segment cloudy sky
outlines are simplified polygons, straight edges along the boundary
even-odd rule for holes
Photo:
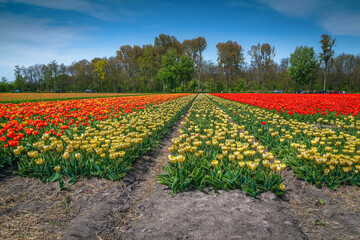
[[[181,41],[199,36],[206,37],[208,47],[204,54],[205,60],[212,60],[216,63],[216,43],[231,40],[236,41],[244,47],[246,60],[250,61],[247,52],[253,44],[266,42],[274,46],[276,51],[276,61],[289,56],[296,46],[305,45],[314,47],[316,52],[320,52],[320,35],[326,33],[335,36],[337,40],[335,50],[336,54],[343,53],[360,54],[360,0],[225,0],[221,1],[209,0],[183,0],[179,1],[163,0],[46,0],[0,0],[0,77],[4,76],[10,80],[14,80],[13,71],[15,65],[26,66],[41,63],[47,64],[52,60],[67,64],[83,59],[91,59],[95,57],[107,57],[114,56],[117,49],[122,45],[134,45],[153,44],[155,36],[163,33],[175,36]]]

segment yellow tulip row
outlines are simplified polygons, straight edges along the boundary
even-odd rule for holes
[[[169,148],[170,153],[169,158],[171,168],[178,169],[185,169],[190,172],[205,168],[209,169],[203,173],[205,179],[211,176],[211,172],[216,172],[217,176],[219,171],[226,175],[228,171],[238,172],[243,177],[253,174],[259,173],[269,175],[273,174],[278,175],[279,179],[276,191],[283,191],[285,187],[281,182],[280,176],[279,172],[287,166],[279,160],[275,160],[273,153],[265,151],[265,147],[255,140],[255,137],[246,130],[244,125],[240,125],[232,121],[229,115],[218,107],[203,94],[200,94],[193,104],[185,121],[181,123],[184,127],[179,130],[180,135],[172,140],[172,144]],[[166,176],[162,175],[162,182],[168,182],[171,177],[171,173]],[[193,187],[199,187],[195,183]]]

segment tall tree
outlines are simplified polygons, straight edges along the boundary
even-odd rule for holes
[[[68,68],[65,64],[61,63],[59,66],[59,75],[58,75],[55,83],[55,87],[63,92],[67,91],[71,91],[70,84],[70,78],[68,70]]]
[[[44,73],[43,68],[44,70],[44,64],[36,64],[28,67],[24,67],[24,66],[21,68],[22,74],[24,77],[24,79],[28,84],[32,92],[40,91],[43,81],[44,77]]]
[[[108,62],[106,59],[102,59],[93,63],[94,67],[94,70],[99,80],[100,90],[101,91],[103,92],[105,89],[105,93],[108,88],[107,73]]]
[[[270,73],[274,73],[275,61],[274,63],[275,52],[275,48],[270,46],[270,44],[266,43],[261,44],[259,43],[256,45],[251,45],[251,50],[247,52],[250,56],[252,60],[251,61],[251,67],[256,71],[257,75],[256,74],[257,82],[260,86],[261,85],[265,82],[271,80],[272,74]]]
[[[9,82],[6,77],[3,76],[1,79],[0,84],[0,92],[7,92],[12,91],[13,85],[13,83]]]
[[[197,49],[196,42],[195,44],[195,39],[187,39],[182,42],[182,48],[184,53],[192,58],[193,62],[196,62],[197,54],[198,54]]]
[[[288,73],[293,80],[297,83],[301,91],[303,86],[308,83],[314,80],[316,76],[316,71],[318,67],[318,61],[316,58],[314,50],[312,47],[300,46],[301,47],[296,47],[295,51],[290,55],[290,66],[288,69]]]
[[[155,50],[153,46],[151,44],[143,46],[143,49],[144,55],[138,58],[138,63],[140,72],[141,90],[142,92],[143,90],[150,91],[156,91],[157,86],[156,77],[157,70],[156,61],[156,54]]]
[[[121,91],[121,87],[125,84],[123,84],[124,78],[124,73],[121,66],[121,63],[118,58],[114,57],[110,57],[108,60],[108,65],[109,73],[108,71],[109,84],[113,85],[112,86],[112,89],[114,93]],[[119,88],[120,85],[120,90]]]
[[[159,36],[155,37],[154,46],[155,47],[157,52],[160,57],[164,56],[168,51],[172,49],[176,51],[177,54],[182,54],[182,48],[181,44],[177,39],[175,36],[172,36],[164,34],[160,34]]]
[[[127,45],[119,47],[121,48],[117,52],[117,57],[119,60],[127,77],[127,83],[126,85],[130,88],[126,90],[128,90],[133,89],[131,90],[139,91],[140,84],[139,83],[139,76],[140,70],[139,66],[138,59],[143,56],[144,53],[142,48],[136,45],[132,47],[128,45]]]
[[[211,61],[207,61],[204,65],[204,75],[207,81],[208,91],[211,92],[215,91],[216,86],[216,82],[218,79],[218,66],[216,65]]]
[[[289,58],[282,58],[280,64],[278,68],[278,72],[277,79],[279,84],[279,88],[287,92],[290,86],[290,78],[287,72],[287,71],[289,67]]]
[[[176,89],[177,83],[177,71],[178,65],[177,67],[178,61],[178,56],[175,51],[176,50],[169,50],[162,58],[162,66],[160,70],[158,72],[158,78],[162,80],[164,86],[163,90],[166,91],[166,88],[168,88],[172,91]]]
[[[53,60],[47,65],[47,69],[45,68],[46,72],[47,70],[48,84],[48,90],[51,90],[53,93],[55,90],[55,82],[58,75],[59,75],[60,67],[56,61],[57,60]]]
[[[18,66],[20,65],[16,65],[14,71],[15,80],[14,83],[14,88],[17,90],[21,90],[19,91],[24,92],[26,88],[24,77],[22,75],[22,69]]]
[[[84,59],[77,62],[72,63],[72,65],[68,67],[68,70],[72,78],[72,89],[75,91],[84,91],[84,90],[92,88],[93,92],[95,90],[93,85],[92,87],[93,79],[94,77],[92,64],[88,61],[88,60]]]
[[[233,80],[235,76],[240,70],[244,63],[244,55],[243,50],[241,45],[240,45],[235,41],[230,41],[230,40],[222,44],[221,42],[216,45],[218,58],[217,57],[219,67],[221,68],[226,77],[227,83],[227,91],[229,92],[230,88],[230,84],[232,80]]]
[[[202,65],[203,59],[202,54],[207,47],[207,43],[205,38],[199,36],[199,37],[191,39],[192,40],[184,40],[182,44],[183,50],[186,55],[190,56],[195,64],[195,67],[197,71],[197,76],[199,80],[198,83],[198,88],[200,88],[200,83],[202,86],[204,85],[202,77],[202,75],[203,63]],[[203,91],[203,86],[202,89]]]
[[[197,52],[198,52],[198,57],[196,63],[198,71],[199,84],[200,82],[202,86],[202,92],[204,89],[204,83],[202,77],[202,70],[203,66],[202,63],[203,59],[202,55],[204,51],[207,47],[207,43],[204,37],[197,37],[195,40]]]
[[[327,34],[322,34],[320,42],[321,44],[322,51],[319,55],[320,59],[324,62],[325,66],[325,72],[324,77],[323,90],[326,90],[326,80],[328,73],[328,66],[329,60],[333,57],[334,53],[333,47],[335,43],[336,39],[331,36]]]
[[[184,55],[182,55],[179,59],[179,60],[177,68],[177,79],[182,82],[182,86],[181,87],[183,93],[187,82],[191,79],[191,76],[194,71],[194,64],[190,56]]]

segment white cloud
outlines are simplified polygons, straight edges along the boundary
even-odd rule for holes
[[[294,0],[261,0],[259,1],[269,5],[269,7],[277,11],[289,16],[296,17],[307,17],[315,12],[320,5],[320,1],[308,0],[304,0],[300,1]]]
[[[2,56],[0,59],[0,76],[5,76],[12,81],[13,77],[13,69],[15,65],[26,66],[32,65],[38,63],[47,63],[54,59],[61,63],[69,64],[73,61],[83,58],[89,58],[94,52],[85,48],[70,49],[70,46],[82,43],[84,45],[89,39],[88,34],[97,29],[87,26],[76,27],[68,26],[56,26],[53,20],[49,19],[41,19],[23,16],[9,14],[5,14],[0,22],[0,51]]]
[[[329,31],[333,34],[340,35],[351,35],[355,36],[360,37],[360,13],[358,14],[345,11],[346,12],[338,12],[334,15],[330,15],[320,20],[320,24],[323,28],[328,30]]]
[[[116,1],[112,3],[107,1],[106,4],[102,4],[97,1],[81,0],[0,0],[0,3],[19,3],[39,7],[58,10],[68,10],[82,13],[93,17],[99,19],[109,21],[132,21],[132,17],[139,15],[140,13],[127,10],[128,9],[123,8],[121,2]],[[134,4],[137,4],[136,0]]]
[[[107,54],[114,54],[107,49],[107,46],[99,46],[93,47],[97,39],[101,38],[98,34],[101,30],[80,21],[74,22],[66,22],[66,18],[61,24],[54,18],[48,15],[45,17],[41,14],[36,17],[21,14],[15,10],[7,9],[7,7],[14,3],[27,5],[33,7],[35,11],[50,9],[59,11],[59,16],[65,11],[74,11],[75,14],[81,13],[101,20],[110,21],[134,21],[141,12],[134,12],[127,9],[136,6],[140,6],[143,0],[133,0],[109,1],[105,4],[100,1],[82,0],[0,0],[0,6],[2,13],[0,23],[0,50],[1,54],[0,63],[0,77],[4,76],[11,80],[13,79],[13,70],[15,65],[26,66],[32,65],[38,63],[47,63],[54,59],[60,63],[71,64],[72,61],[83,59],[91,59],[95,57],[101,57]]]
[[[332,34],[339,35],[360,36],[360,2],[348,0],[339,1],[333,0],[329,1],[323,0],[301,0],[303,1],[295,0],[259,0],[260,2],[265,3],[271,8],[287,16],[301,18],[309,19],[316,22],[321,27]]]

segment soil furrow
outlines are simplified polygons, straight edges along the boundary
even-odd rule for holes
[[[211,189],[207,188],[204,192],[196,191],[188,191],[176,194],[172,194],[171,189],[156,182],[155,178],[146,181],[152,186],[151,194],[144,195],[145,198],[140,198],[135,207],[131,207],[136,210],[124,221],[123,215],[118,215],[118,223],[113,229],[105,231],[101,235],[101,239],[223,239],[308,239],[302,231],[298,221],[292,217],[289,204],[284,205],[280,199],[270,192],[261,194],[259,198],[252,198],[240,190],[222,191],[218,194],[214,193]],[[165,148],[158,160],[161,167],[167,163],[170,152]],[[154,171],[160,174],[159,168]],[[179,135],[177,132],[174,137]]]

